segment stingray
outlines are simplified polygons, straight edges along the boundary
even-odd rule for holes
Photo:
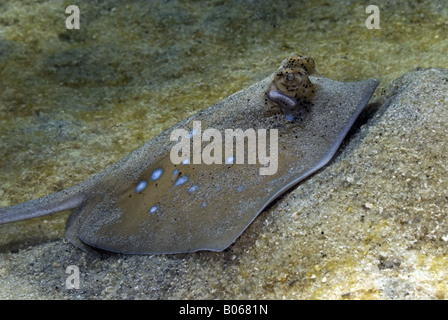
[[[77,247],[87,251],[98,249],[124,254],[165,254],[194,252],[202,250],[221,251],[230,246],[262,211],[278,197],[327,164],[332,158],[355,121],[367,104],[378,84],[375,79],[346,83],[327,79],[316,71],[313,60],[303,56],[295,56],[283,61],[279,69],[269,77],[242,90],[174,125],[105,170],[69,188],[47,196],[0,209],[0,223],[13,222],[72,209],[66,225],[66,238]]]

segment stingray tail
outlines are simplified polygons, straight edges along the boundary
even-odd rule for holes
[[[83,193],[79,192],[79,188],[75,187],[75,188],[72,187],[53,194],[48,195],[40,198],[8,207],[0,208],[0,224],[18,221],[42,216],[76,208],[83,204],[84,198]]]

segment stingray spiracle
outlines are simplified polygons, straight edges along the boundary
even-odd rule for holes
[[[298,104],[297,100],[293,97],[286,94],[278,90],[272,90],[267,93],[267,98],[272,102],[276,104],[281,108],[282,112],[286,114],[290,114],[292,110],[294,110]]]
[[[286,60],[275,74],[274,79],[266,92],[267,100],[279,107],[284,114],[291,114],[300,105],[304,105],[308,104],[315,93],[315,86],[309,79],[308,74],[316,74],[314,60],[308,57],[302,56],[295,56]]]

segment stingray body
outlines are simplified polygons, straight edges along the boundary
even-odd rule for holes
[[[298,67],[291,58],[283,62],[277,73],[176,124],[104,171],[66,190],[24,203],[0,209],[0,223],[12,222],[66,210],[73,210],[67,222],[66,237],[75,245],[86,250],[97,248],[114,252],[136,254],[182,253],[203,250],[221,251],[231,245],[265,207],[284,192],[324,166],[333,156],[352,125],[368,102],[378,83],[375,79],[345,84],[323,77],[306,65],[294,74],[302,76],[305,69],[307,83],[303,98],[298,94],[289,101],[303,101],[295,109],[278,107],[267,99],[269,88],[281,90],[283,86],[274,84],[279,71]],[[232,129],[234,134],[238,128],[243,134],[243,140],[227,135]],[[225,146],[225,141],[236,141],[232,150]],[[287,82],[293,78],[287,71],[285,75]],[[281,110],[287,110],[292,113],[286,116]],[[191,147],[181,143],[183,137]],[[309,80],[313,86],[313,90],[309,89]],[[215,161],[211,162],[206,156],[212,157]]]

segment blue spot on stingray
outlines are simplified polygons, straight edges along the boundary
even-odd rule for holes
[[[246,188],[243,186],[238,186],[236,190],[238,191],[236,192],[241,192]]]
[[[173,170],[173,174],[172,172],[173,176],[175,176],[180,172],[178,171],[180,170],[177,169]]]
[[[189,177],[185,175],[186,176],[182,176],[177,179],[174,183],[174,186],[179,186],[183,184],[188,181]]]
[[[206,202],[202,202],[201,207],[204,208],[208,205],[207,204]]]
[[[188,193],[193,193],[197,191],[198,189],[198,185],[194,185],[192,186],[188,189]]]
[[[147,181],[145,180],[141,180],[137,185],[135,189],[135,192],[138,193],[142,192],[147,186]]]
[[[233,164],[235,160],[235,157],[234,156],[230,156],[226,158],[225,163],[228,164]]]
[[[186,165],[190,163],[190,159],[189,158],[185,158],[187,159],[182,160],[182,164],[185,165]]]
[[[290,114],[286,114],[285,117],[286,120],[292,122],[294,122],[295,121],[295,117],[294,116]]]
[[[150,179],[153,181],[154,181],[160,178],[163,173],[163,169],[159,168],[155,170],[154,170],[152,174],[151,175]]]
[[[152,214],[156,212],[157,210],[158,212],[158,207],[159,206],[155,205],[153,206],[149,209],[149,213]]]
[[[196,135],[200,133],[200,130],[194,129],[192,129],[189,133],[189,138],[191,138]]]

